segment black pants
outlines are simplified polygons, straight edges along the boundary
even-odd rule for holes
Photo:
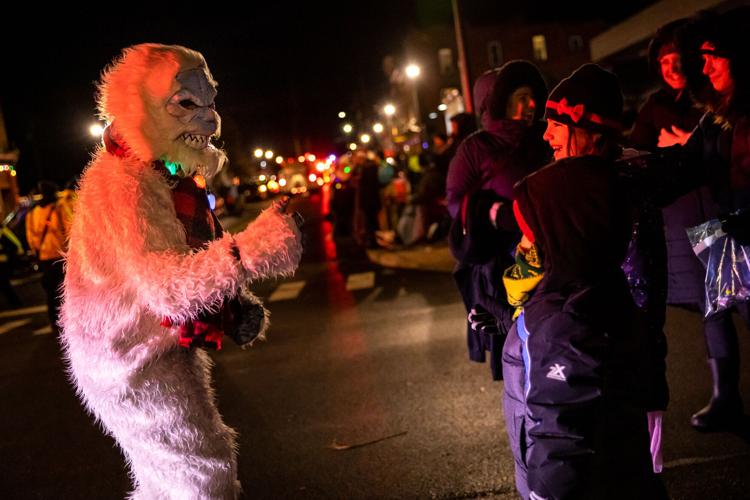
[[[732,312],[736,310],[740,315],[748,326],[750,326],[750,302],[744,302],[732,308],[720,312],[707,319],[704,324],[704,333],[707,351],[709,358],[739,358],[739,347],[737,333],[733,321]]]
[[[43,274],[41,279],[41,283],[46,293],[47,297],[48,313],[50,324],[54,332],[58,331],[59,312],[62,299],[61,294],[61,290],[64,279],[64,268],[62,259],[40,262],[40,269]]]

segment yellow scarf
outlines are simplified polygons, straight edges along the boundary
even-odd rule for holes
[[[536,247],[532,245],[530,249],[523,249],[519,243],[516,250],[515,264],[505,270],[503,274],[503,281],[506,291],[508,303],[516,308],[513,318],[515,320],[522,310],[522,306],[528,299],[529,295],[543,278],[543,271],[541,261]]]

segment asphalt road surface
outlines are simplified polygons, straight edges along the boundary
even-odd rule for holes
[[[294,201],[292,207],[306,216],[304,261],[296,276],[287,280],[260,284],[256,289],[273,313],[269,339],[244,352],[227,341],[223,350],[212,354],[219,407],[227,423],[239,431],[239,471],[245,498],[516,498],[510,455],[500,407],[501,382],[492,382],[488,366],[467,361],[463,308],[450,274],[378,267],[367,260],[366,255],[348,240],[333,240],[330,223],[322,218],[320,195]],[[43,292],[36,278],[15,282],[25,307],[0,311],[0,499],[123,499],[131,489],[124,462],[116,446],[81,407],[63,370],[58,343],[47,327]],[[689,415],[706,403],[711,389],[698,314],[670,307],[667,327],[670,349],[668,361],[672,400],[665,424],[663,477],[674,499],[750,499],[750,440],[737,434],[698,434],[688,426]],[[750,334],[739,322],[743,365],[742,392],[750,403]],[[238,230],[263,207],[258,204],[243,217],[224,220],[231,229]]]

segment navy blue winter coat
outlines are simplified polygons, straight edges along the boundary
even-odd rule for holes
[[[639,317],[621,266],[629,244],[633,213],[630,192],[611,162],[598,157],[580,157],[558,161],[525,178],[515,189],[519,208],[535,237],[546,273],[510,333],[503,352],[505,416],[516,467],[518,490],[526,498],[533,494],[540,498],[560,499],[643,498],[653,485],[643,386],[648,383],[644,369],[644,329],[637,324]]]

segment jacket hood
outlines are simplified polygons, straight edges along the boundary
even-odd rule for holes
[[[499,69],[490,94],[486,100],[487,111],[493,119],[502,119],[506,117],[508,99],[517,88],[524,86],[529,86],[533,93],[536,105],[534,120],[541,120],[544,114],[544,107],[548,94],[547,85],[538,68],[533,64],[524,60],[513,60],[505,64]]]
[[[586,156],[566,159],[553,163],[520,181],[514,189],[518,209],[533,235],[543,263],[545,278],[541,286],[549,290],[562,289],[575,284],[594,284],[618,272],[626,254],[630,235],[630,217],[627,198],[619,186],[616,170],[611,162],[595,156]]]

